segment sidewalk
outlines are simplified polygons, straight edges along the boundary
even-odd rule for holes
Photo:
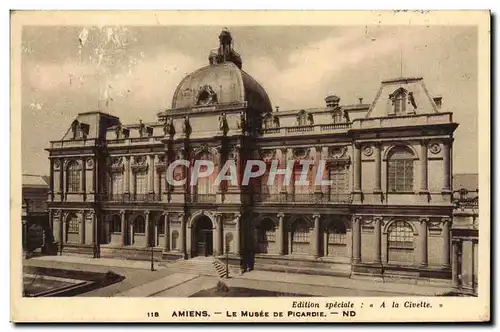
[[[114,296],[123,297],[148,297],[173,288],[177,286],[199,277],[199,275],[178,273],[175,273],[162,278],[125,291]]]
[[[449,288],[443,287],[420,285],[415,285],[403,283],[397,283],[392,281],[386,283],[378,281],[370,280],[353,279],[341,277],[326,276],[286,273],[254,270],[240,275],[231,275],[235,279],[246,279],[264,282],[276,282],[297,284],[321,286],[325,287],[351,289],[371,291],[375,291],[393,293],[398,293],[402,295],[410,295],[431,296],[452,290],[451,284]]]
[[[140,261],[120,259],[102,258],[94,258],[66,255],[61,256],[43,256],[30,258],[30,260],[35,261],[45,261],[67,263],[93,265],[113,267],[128,268],[140,269],[147,270],[151,270],[151,262],[147,261]],[[155,262],[154,265],[155,270],[158,270],[166,268],[163,266],[159,266],[159,262]]]

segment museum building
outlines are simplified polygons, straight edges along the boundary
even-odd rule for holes
[[[283,110],[272,106],[264,88],[244,70],[241,56],[234,50],[231,34],[223,29],[218,49],[209,53],[208,65],[189,74],[180,82],[174,93],[171,108],[159,112],[155,121],[124,125],[117,117],[99,111],[80,113],[70,125],[61,140],[49,142],[50,175],[49,216],[58,250],[62,253],[76,253],[98,257],[149,257],[151,250],[157,259],[189,259],[196,256],[220,256],[228,253],[233,261],[252,259],[255,269],[302,270],[312,273],[349,276],[360,275],[451,281],[451,231],[453,214],[452,161],[453,134],[458,125],[442,104],[442,98],[431,96],[421,78],[406,77],[382,81],[373,102],[344,105],[337,95],[326,96],[323,106],[309,109]],[[282,168],[290,161],[294,161],[292,182],[285,185],[280,174],[270,186],[265,175],[246,186],[225,181],[218,186],[213,186],[213,177],[200,178],[195,186],[190,184],[189,168],[179,167],[174,170],[174,178],[189,180],[182,187],[170,186],[165,174],[168,165],[177,159],[214,161],[216,173],[227,160],[234,160],[240,179],[246,160],[280,161]],[[312,160],[311,171],[316,169],[319,160],[326,160],[324,178],[331,181],[331,185],[294,186],[293,182],[301,173],[301,160]]]

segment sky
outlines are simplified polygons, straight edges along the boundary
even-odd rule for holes
[[[455,133],[453,173],[478,173],[477,100],[477,32],[475,28],[463,26],[374,26],[244,26],[228,27],[233,37],[234,48],[242,57],[244,70],[258,81],[267,92],[274,107],[279,106],[281,110],[324,106],[324,97],[333,93],[341,98],[341,104],[358,103],[358,98],[363,98],[364,104],[372,102],[383,80],[404,76],[422,77],[431,95],[444,97],[442,111],[451,111],[459,126]],[[158,111],[170,108],[174,90],[185,75],[207,64],[209,51],[218,47],[218,35],[224,26],[200,26],[186,27],[166,26],[60,27],[23,27],[22,42],[22,173],[47,175],[49,169],[47,148],[50,141],[61,139],[78,113],[98,110],[118,116],[123,123],[154,122]]]

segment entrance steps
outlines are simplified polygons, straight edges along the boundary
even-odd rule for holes
[[[191,259],[185,260],[178,260],[168,264],[165,267],[166,269],[176,273],[194,274],[208,276],[218,276],[217,270],[215,269],[214,264],[215,259],[212,257],[196,257]]]
[[[217,259],[213,257],[195,257],[187,260],[179,260],[169,263],[165,265],[165,269],[175,273],[195,274],[205,276],[216,276],[220,278],[226,278],[226,267],[224,263]],[[235,273],[230,267],[229,272],[230,276]]]

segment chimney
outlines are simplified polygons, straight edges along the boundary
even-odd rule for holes
[[[363,103],[363,99],[361,96],[359,99],[359,104],[362,104]]]
[[[442,105],[442,97],[438,96],[440,97],[434,97],[433,100],[435,103],[438,109],[441,109]]]
[[[277,113],[278,111],[279,113],[279,106],[276,106],[275,108]]]
[[[334,95],[330,95],[325,98],[325,100],[327,107],[330,107],[334,108],[339,106],[339,104],[340,98]]]

